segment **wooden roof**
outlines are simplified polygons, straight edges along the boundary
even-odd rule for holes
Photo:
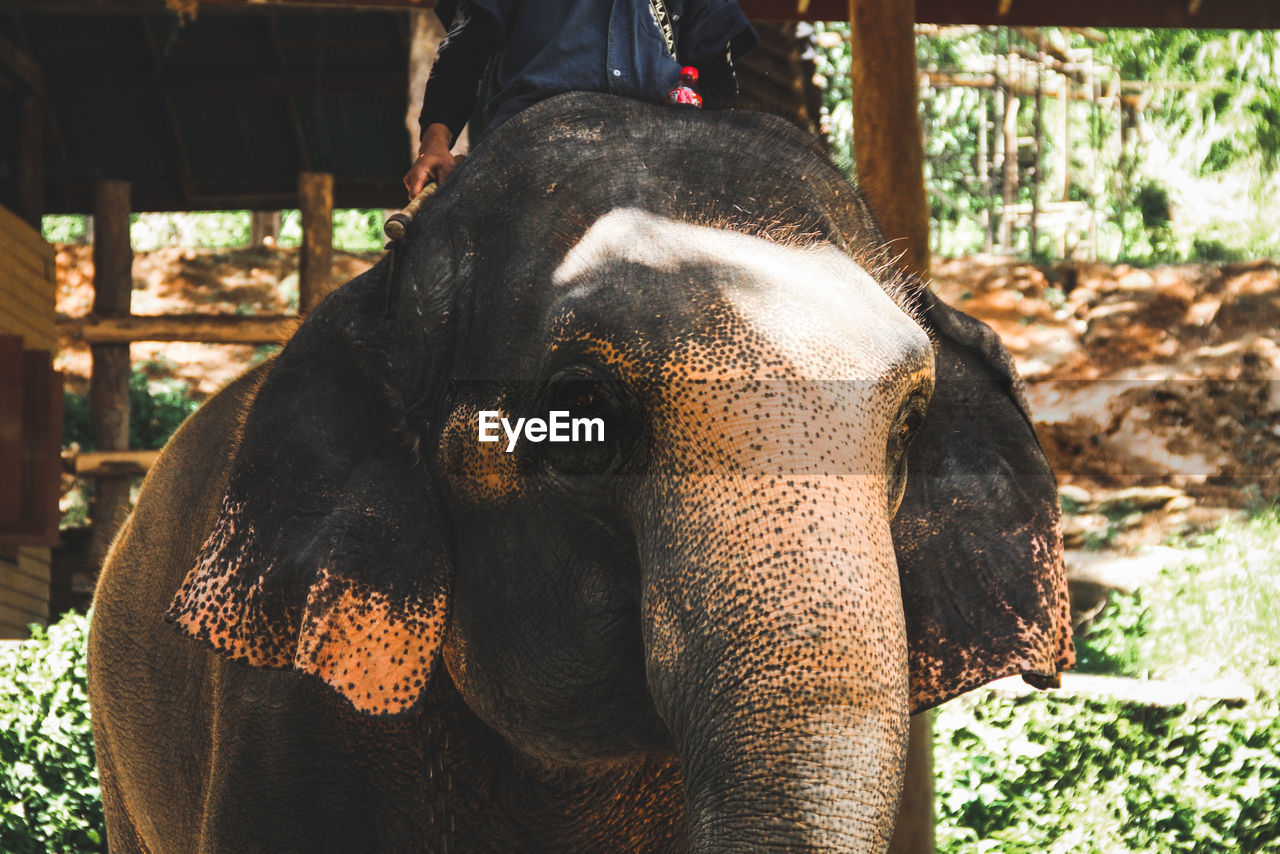
[[[75,14],[54,10],[63,3],[48,2],[0,16],[0,47],[25,57],[43,91],[44,211],[88,211],[94,182],[105,177],[131,180],[136,211],[295,207],[297,174],[303,169],[333,173],[338,204],[372,207],[397,204],[403,194],[399,179],[410,157],[404,123],[408,70],[409,23],[404,12],[210,6],[186,23],[157,4],[111,5],[109,11]],[[0,203],[10,204],[20,174],[12,135],[0,133]],[[0,117],[19,115],[27,87],[3,87],[3,66],[0,62]]]
[[[917,20],[922,23],[1039,26],[1141,27],[1271,29],[1280,28],[1280,3],[1275,0],[916,0]],[[827,21],[848,19],[848,0],[739,0],[743,8],[752,19]],[[386,10],[432,9],[437,0],[197,0],[199,6],[262,6]],[[157,0],[9,0],[19,7],[61,8],[101,12],[109,8],[124,9],[154,7]],[[191,0],[175,0],[174,5],[187,5]]]
[[[0,131],[0,204],[14,206],[32,195],[31,170],[18,166],[27,145],[27,162],[39,163],[44,212],[87,211],[94,181],[114,177],[134,182],[134,208],[140,210],[294,207],[299,169],[332,172],[336,204],[361,208],[398,205],[399,179],[410,155],[403,125],[408,76],[409,10],[433,8],[435,0],[197,0],[198,15],[184,21],[171,10],[189,0],[0,0],[0,128],[30,128],[34,93],[42,114],[42,134]],[[1280,0],[917,0],[917,20],[943,24],[1280,28]],[[839,20],[848,14],[848,0],[739,0],[749,15],[758,20]],[[31,139],[41,139],[39,157],[30,158]]]

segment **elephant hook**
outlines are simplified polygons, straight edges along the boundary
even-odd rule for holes
[[[427,199],[437,191],[438,183],[431,181],[424,185],[421,191],[402,209],[390,215],[384,225],[384,233],[388,239],[385,249],[389,251],[391,257],[387,280],[385,316],[390,318],[398,291],[397,284],[397,247],[407,232],[408,227]]]

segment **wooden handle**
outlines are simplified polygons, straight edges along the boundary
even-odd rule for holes
[[[407,206],[389,217],[384,225],[384,232],[390,241],[397,241],[403,238],[409,224],[416,215],[426,199],[435,193],[439,185],[433,181],[426,184]]]

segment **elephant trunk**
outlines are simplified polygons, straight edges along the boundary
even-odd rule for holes
[[[905,631],[883,479],[874,475],[794,477],[744,474],[695,485],[678,498],[679,508],[649,543],[643,605],[648,675],[658,709],[672,732],[685,780],[694,851],[765,850],[812,851],[882,851],[887,848],[899,801],[907,725],[907,672]]]

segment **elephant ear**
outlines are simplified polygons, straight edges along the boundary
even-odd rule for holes
[[[217,521],[165,617],[231,659],[259,667],[291,668],[318,676],[364,713],[393,714],[409,710],[426,689],[447,624],[450,547],[430,478],[414,449],[401,398],[389,380],[388,351],[376,339],[386,335],[382,265],[329,297],[306,321],[273,364],[249,410]]]
[[[1059,672],[1075,664],[1064,570],[1056,480],[1036,437],[1020,381],[1007,350],[988,326],[944,304],[924,286],[919,293],[924,316],[937,341],[935,390],[920,432],[908,452],[908,483],[893,529],[901,579],[909,647],[912,711],[924,710],[995,679],[1019,673],[1036,687],[1056,686]]]

